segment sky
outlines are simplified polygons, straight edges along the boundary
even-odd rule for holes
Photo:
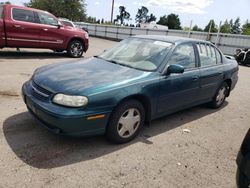
[[[127,23],[135,23],[135,16],[138,10],[141,6],[145,6],[149,9],[149,13],[153,13],[159,21],[160,16],[167,15],[173,13],[179,15],[181,21],[182,27],[189,27],[191,21],[192,19],[192,26],[197,25],[203,29],[208,23],[210,19],[214,19],[217,25],[222,21],[233,19],[240,17],[241,23],[243,25],[248,18],[250,22],[250,0],[115,0],[114,17],[115,18],[119,11],[119,6],[125,6],[127,11],[131,14],[132,20]],[[87,12],[88,16],[96,17],[98,19],[102,19],[109,21],[111,16],[111,6],[112,0],[85,0],[87,7]],[[26,2],[29,0],[10,0],[12,4],[22,5]]]

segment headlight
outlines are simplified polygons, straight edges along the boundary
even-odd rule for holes
[[[79,107],[86,106],[88,102],[88,98],[84,96],[73,96],[61,94],[56,94],[53,99],[53,101],[54,103],[66,106],[73,107]]]

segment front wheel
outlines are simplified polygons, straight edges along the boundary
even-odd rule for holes
[[[128,142],[135,138],[138,134],[141,128],[144,124],[145,115],[145,111],[142,104],[136,100],[130,100],[123,103],[116,108],[112,114],[108,125],[106,135],[109,140],[115,143],[123,143]]]
[[[216,93],[211,103],[210,104],[211,107],[214,108],[220,108],[223,104],[224,103],[226,98],[228,95],[229,89],[230,89],[227,83],[225,81],[219,88]]]
[[[67,53],[70,57],[77,58],[81,57],[84,51],[84,46],[82,42],[78,40],[74,40],[70,42],[67,49]]]

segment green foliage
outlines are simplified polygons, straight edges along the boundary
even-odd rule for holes
[[[243,33],[241,34],[246,35],[250,35],[250,24],[248,20],[246,22],[242,27],[242,28]]]
[[[96,17],[92,17],[91,16],[87,17],[85,21],[89,23],[96,23],[97,21]]]
[[[146,22],[146,23],[150,23],[151,22],[156,21],[157,17],[156,19],[156,16],[151,13],[148,17],[147,15]]]
[[[241,33],[240,22],[240,18],[238,17],[233,24],[232,27],[231,33],[234,34],[240,34]]]
[[[85,0],[30,0],[30,2],[26,3],[25,2],[25,6],[33,8],[35,8],[47,11],[53,14],[58,17],[63,17],[73,21],[85,21],[86,19],[86,7]]]
[[[203,29],[198,27],[196,24],[192,29],[192,31],[203,31]]]
[[[7,4],[12,4],[8,1],[4,2],[0,2],[0,5]]]
[[[149,15],[148,14],[149,11],[148,10],[146,7],[142,6],[139,10],[138,8],[138,11],[136,15],[135,21],[137,22],[135,23],[149,23],[156,20],[155,14],[154,16],[152,13]]]
[[[129,20],[130,18],[130,13],[125,10],[127,9],[123,6],[120,6],[119,9],[119,15],[117,15],[115,20],[114,21],[114,22],[118,22],[120,20],[121,25],[125,24],[124,23],[124,20]]]
[[[156,23],[158,24],[168,26],[169,29],[178,29],[178,30],[182,29],[181,27],[181,23],[178,15],[174,14],[169,14],[167,17],[166,15],[159,18],[161,19]]]
[[[218,32],[217,27],[214,21],[215,20],[210,20],[208,24],[207,25],[204,30],[205,32],[209,32],[210,26],[211,28],[210,32]]]
[[[220,31],[222,33],[230,33],[232,29],[231,26],[231,25],[228,21],[227,19],[222,26],[221,24]],[[230,22],[232,22],[231,20]]]
[[[136,15],[135,21],[137,22],[135,23],[145,23],[146,21],[147,16],[148,12],[148,9],[146,7],[142,6],[139,10],[138,8],[138,11]]]

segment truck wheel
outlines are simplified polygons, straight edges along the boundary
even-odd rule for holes
[[[123,143],[128,142],[133,139],[137,136],[141,128],[144,124],[145,115],[145,111],[141,103],[136,100],[128,100],[117,107],[113,112],[110,118],[107,129],[106,135],[109,140],[115,143]]]
[[[84,46],[82,42],[78,40],[74,40],[70,42],[67,49],[67,53],[70,57],[77,58],[81,57],[84,51]]]
[[[210,107],[214,108],[216,109],[221,107],[225,101],[226,97],[228,96],[229,88],[228,84],[225,81],[219,88],[216,93],[211,103],[210,102]]]

